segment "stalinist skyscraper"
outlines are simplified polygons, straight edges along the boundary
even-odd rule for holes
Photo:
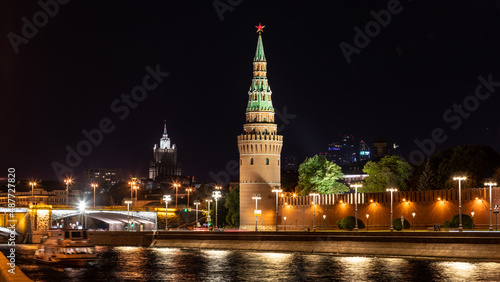
[[[280,156],[282,148],[283,137],[277,134],[277,126],[275,122],[275,115],[271,97],[272,92],[267,80],[267,63],[264,53],[262,34],[264,26],[258,25],[257,29],[258,35],[257,47],[253,63],[253,79],[248,94],[248,104],[246,110],[246,122],[243,126],[243,133],[238,136],[238,145],[240,156],[240,229],[255,230],[255,202],[252,198],[254,194],[260,194],[261,198],[258,202],[258,210],[262,210],[262,214],[258,216],[259,231],[263,225],[265,230],[274,230],[276,223],[276,215],[275,210],[276,204],[275,195],[272,190],[280,187],[281,160]]]

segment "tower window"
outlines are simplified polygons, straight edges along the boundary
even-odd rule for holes
[[[266,158],[266,165],[269,165],[269,158]]]
[[[250,159],[250,165],[253,165],[254,164],[254,160],[252,156]]]

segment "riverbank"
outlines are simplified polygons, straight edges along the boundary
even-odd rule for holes
[[[14,266],[15,267],[11,268],[11,263],[4,254],[0,252],[0,281],[11,282],[30,282],[34,281],[30,279],[21,271],[22,270],[16,266],[18,265],[13,264]]]
[[[157,233],[151,243],[151,247],[189,248],[238,250],[276,251],[287,252],[326,253],[345,255],[394,256],[437,258],[473,259],[500,262],[500,232],[466,232],[462,233],[454,232],[379,232],[375,233],[365,232],[229,232],[179,232],[171,231]]]

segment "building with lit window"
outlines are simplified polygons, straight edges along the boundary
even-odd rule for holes
[[[153,148],[153,158],[150,162],[149,171],[149,178],[151,179],[160,181],[169,179],[173,176],[181,176],[181,168],[180,164],[177,160],[177,148],[175,144],[172,144],[170,139],[167,133],[166,122],[165,120],[164,131],[162,137],[161,136],[159,147],[156,143]]]

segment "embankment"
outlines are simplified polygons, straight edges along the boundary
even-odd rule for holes
[[[34,280],[29,279],[16,265],[15,268],[13,268],[11,268],[10,262],[3,253],[0,252],[0,281],[13,282],[30,282]],[[14,269],[12,273],[8,271]]]
[[[500,233],[488,232],[403,232],[318,232],[314,233],[310,232],[171,232],[158,233],[152,241],[151,247],[193,248],[271,251],[344,254],[349,255],[394,256],[428,257],[436,258],[474,259],[492,261],[500,261]]]

